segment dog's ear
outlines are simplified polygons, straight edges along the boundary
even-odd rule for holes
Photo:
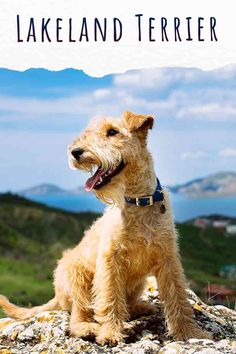
[[[123,120],[126,127],[130,132],[137,130],[142,131],[146,131],[146,133],[148,129],[152,129],[154,122],[154,117],[150,115],[140,115],[130,112],[126,111],[123,115]]]

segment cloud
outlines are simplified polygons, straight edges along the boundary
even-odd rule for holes
[[[95,104],[100,101],[99,95],[96,95],[96,91],[84,94],[77,96],[72,96],[68,98],[52,99],[38,99],[26,98],[4,97],[0,97],[0,111],[4,112],[23,113],[28,113],[55,114],[59,113],[70,114],[78,114],[78,112],[87,113],[85,112],[91,111],[91,107]]]
[[[236,65],[229,65],[222,68],[210,71],[203,71],[199,69],[195,68],[157,68],[137,70],[132,71],[122,74],[115,75],[113,80],[115,86],[120,87],[131,87],[136,90],[141,90],[154,87],[157,89],[162,89],[167,87],[172,88],[178,86],[195,85],[193,86],[205,84],[208,86],[214,86],[223,80],[236,80]]]
[[[197,104],[189,107],[184,107],[179,109],[176,115],[177,119],[184,119],[189,118],[201,120],[206,119],[210,121],[216,121],[220,122],[229,121],[234,121],[236,118],[236,106],[234,102],[227,104],[226,104],[222,102],[222,104],[214,102],[215,103],[208,103],[200,105]]]
[[[219,156],[229,158],[236,158],[236,149],[234,148],[226,148],[220,151],[219,152]]]
[[[148,109],[157,111],[159,116],[164,118],[168,117],[185,120],[206,120],[210,122],[223,122],[228,121],[232,122],[236,121],[236,105],[235,101],[236,93],[236,65],[230,65],[223,68],[206,72],[193,68],[171,68],[147,69],[136,71],[114,76],[114,88],[127,91],[127,95],[132,95],[142,109]]]
[[[209,153],[202,151],[193,151],[189,152],[185,152],[181,154],[181,159],[184,160],[199,160],[208,158],[210,156]]]
[[[180,121],[198,120],[213,122],[236,122],[236,105],[235,101],[236,91],[236,66],[229,66],[224,68],[208,72],[204,72],[198,69],[174,68],[146,69],[113,76],[113,82],[104,87],[90,89],[86,88],[83,92],[66,97],[45,99],[39,98],[0,96],[0,124],[13,128],[20,121],[22,126],[29,124],[33,128],[31,121],[40,119],[41,125],[45,125],[45,129],[58,119],[59,124],[67,125],[70,129],[74,129],[78,120],[85,123],[89,117],[100,115],[120,115],[122,111],[127,109],[139,112],[153,113],[163,120],[170,119]]]
[[[217,153],[212,154],[208,152],[204,151],[193,151],[185,152],[181,154],[181,159],[184,160],[199,160],[211,158],[219,156],[225,158],[236,158],[236,149],[234,148],[227,147],[219,151],[217,155]]]

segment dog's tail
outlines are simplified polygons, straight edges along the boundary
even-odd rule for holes
[[[53,299],[52,299],[47,303],[41,306],[37,306],[32,308],[29,308],[19,307],[9,302],[9,301],[5,296],[1,295],[0,295],[0,306],[3,310],[5,314],[9,316],[17,319],[24,320],[32,317],[44,311],[50,311],[59,309],[59,303],[55,296]]]

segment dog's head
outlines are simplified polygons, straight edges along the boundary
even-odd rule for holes
[[[125,169],[133,164],[143,157],[143,153],[146,149],[148,130],[152,128],[154,119],[151,115],[139,115],[129,112],[125,112],[121,118],[104,118],[90,122],[88,126],[80,136],[70,145],[68,150],[70,165],[73,168],[87,171],[91,171],[92,175],[86,182],[85,187],[87,191],[95,190],[97,192],[103,192],[116,185],[121,184]]]

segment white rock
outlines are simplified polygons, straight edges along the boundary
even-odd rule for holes
[[[10,336],[14,330],[15,331],[20,332],[24,330],[25,329],[24,325],[23,325],[18,322],[13,322],[13,323],[8,325],[2,330],[1,334],[4,336]]]
[[[7,324],[0,331],[0,353],[25,354],[38,354],[44,352],[48,354],[73,354],[77,353],[98,354],[188,354],[236,354],[236,344],[232,330],[232,326],[224,326],[225,323],[219,310],[215,311],[212,306],[208,306],[202,303],[194,293],[189,292],[189,296],[193,304],[201,304],[200,310],[196,312],[196,319],[200,326],[207,330],[220,340],[216,341],[204,339],[197,339],[193,338],[185,342],[178,341],[178,342],[171,341],[166,334],[165,321],[163,315],[163,307],[159,300],[157,291],[154,284],[150,292],[146,291],[145,296],[148,301],[155,302],[157,309],[157,313],[149,317],[144,317],[125,323],[125,332],[127,336],[127,343],[119,343],[116,347],[100,346],[93,342],[86,341],[79,338],[69,337],[68,333],[69,319],[69,314],[65,311],[60,311],[46,312],[35,317],[28,321],[14,322]],[[231,324],[235,323],[235,312],[231,310],[227,310],[223,313],[232,313],[232,319]],[[0,323],[4,323],[7,319],[3,319]]]
[[[212,348],[204,348],[200,349],[201,350],[195,352],[195,354],[221,354],[221,352],[216,349]]]
[[[159,351],[159,354],[177,354],[181,353],[182,347],[180,344],[176,343],[170,343],[166,345]]]
[[[27,329],[23,331],[18,335],[18,339],[21,341],[29,340],[34,338],[35,337],[34,332],[31,328],[27,328]]]

